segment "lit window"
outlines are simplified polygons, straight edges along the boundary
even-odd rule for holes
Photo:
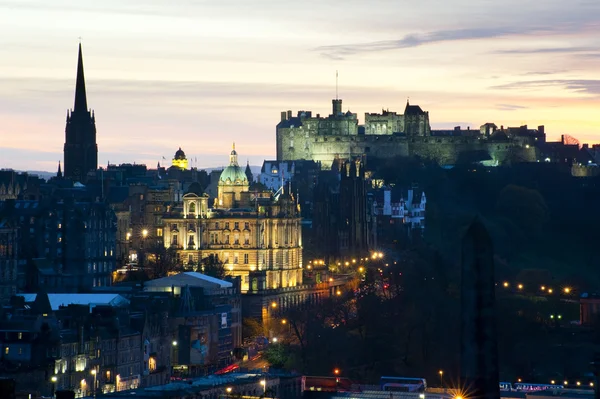
[[[18,339],[21,340],[22,338],[22,332],[19,332],[18,335]]]
[[[9,347],[5,347],[5,355],[8,355],[9,353]]]

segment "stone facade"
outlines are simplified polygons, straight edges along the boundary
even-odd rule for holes
[[[247,177],[237,164],[237,154],[233,149],[230,159],[230,165],[222,172],[218,186],[218,194],[210,207],[208,194],[188,193],[184,195],[182,204],[173,208],[163,217],[164,227],[164,247],[175,249],[178,257],[184,265],[196,266],[204,259],[214,255],[224,264],[227,274],[241,277],[242,292],[297,286],[302,284],[302,239],[300,218],[296,202],[287,192],[274,197],[270,191],[262,192],[250,192]]]
[[[453,164],[461,161],[462,156],[475,156],[489,164],[499,164],[512,160],[522,162],[535,162],[540,156],[535,144],[545,142],[545,135],[542,126],[537,130],[531,130],[526,127],[503,129],[497,129],[494,124],[484,124],[480,130],[430,130],[429,115],[418,106],[407,104],[403,115],[385,110],[380,114],[366,113],[364,125],[359,125],[357,115],[349,111],[345,113],[341,112],[341,100],[334,100],[334,113],[324,118],[318,114],[314,118],[311,111],[299,111],[294,118],[291,111],[282,112],[280,122],[277,126],[277,161],[285,161],[303,159],[310,159],[321,163],[323,169],[329,169],[336,158],[350,159],[363,156],[381,158],[389,158],[397,156],[418,156],[422,158],[434,160],[441,164]]]

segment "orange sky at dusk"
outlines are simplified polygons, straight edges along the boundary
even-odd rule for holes
[[[282,110],[307,110],[328,115],[335,92],[335,71],[339,69],[339,93],[345,109],[358,113],[361,122],[365,112],[377,112],[384,108],[401,112],[408,98],[429,112],[432,128],[477,127],[489,121],[503,126],[544,125],[550,141],[565,133],[592,144],[600,140],[600,2],[589,0],[572,1],[540,0],[532,4],[510,0],[502,2],[455,0],[425,0],[418,2],[383,0],[315,1],[263,0],[177,1],[172,4],[159,0],[83,1],[0,0],[0,127],[0,168],[54,171],[62,156],[66,110],[73,106],[78,36],[82,38],[89,105],[96,113],[100,164],[128,162],[155,164],[164,157],[170,159],[180,145],[200,168],[226,164],[231,141],[235,141],[242,162],[258,165],[275,155],[275,128]]]

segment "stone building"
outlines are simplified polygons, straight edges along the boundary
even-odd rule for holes
[[[285,190],[274,197],[271,191],[261,192],[251,191],[248,179],[242,168],[238,165],[237,154],[234,148],[230,155],[230,163],[219,176],[217,195],[212,202],[207,194],[189,192],[184,195],[182,203],[170,209],[163,217],[164,228],[163,235],[165,247],[174,249],[180,262],[190,268],[196,267],[202,260],[215,255],[224,265],[228,275],[241,277],[242,292],[297,286],[302,284],[302,243],[300,217],[295,199]]]
[[[418,106],[407,103],[403,115],[384,109],[381,114],[365,113],[364,125],[359,125],[357,115],[350,112],[342,113],[342,100],[336,98],[333,102],[333,113],[326,117],[313,116],[311,111],[299,111],[295,117],[291,111],[281,112],[281,119],[276,128],[277,154],[278,162],[304,159],[320,162],[324,170],[329,169],[335,158],[350,159],[361,157],[391,158],[397,156],[418,156],[422,158],[434,160],[441,164],[453,164],[471,160],[484,162],[494,165],[511,160],[522,162],[535,162],[540,156],[538,146],[546,140],[542,126],[537,130],[529,129],[525,126],[511,130],[502,128],[495,131],[495,125],[489,123],[482,126],[480,130],[461,130],[460,126],[452,130],[431,130],[428,112],[424,111]]]
[[[30,291],[35,290],[42,286],[55,292],[84,292],[98,286],[107,286],[111,284],[111,274],[115,267],[115,240],[116,222],[114,214],[106,204],[98,202],[76,201],[72,198],[35,201],[18,200],[0,203],[0,213],[19,229],[18,242],[18,261],[19,287]]]
[[[186,170],[188,167],[188,161],[186,156],[183,150],[182,150],[180,146],[179,148],[176,152],[174,157],[172,160],[172,167],[181,168],[179,169]]]
[[[81,43],[79,46],[77,72],[74,107],[67,114],[65,133],[64,156],[64,177],[78,182],[82,182],[87,180],[87,174],[96,170],[98,165],[98,147],[96,141],[96,129],[94,112],[88,109],[84,73]]]
[[[223,367],[231,363],[234,350],[242,346],[242,314],[240,284],[239,278],[227,281],[218,279],[195,272],[186,272],[149,281],[144,286],[145,294],[157,296],[166,293],[176,300],[176,305],[169,309],[169,322],[172,333],[172,341],[177,344],[172,346],[174,371],[188,376],[199,375],[212,368]]]
[[[11,224],[7,219],[0,218],[0,304],[5,304],[9,302],[11,297],[16,293],[17,285],[18,244],[18,229]]]
[[[359,159],[344,161],[336,159],[330,172],[321,172],[314,196],[313,229],[314,233],[313,242],[315,256],[325,258],[327,265],[330,260],[346,257],[359,257],[368,253],[375,243],[375,220],[372,210],[371,198],[367,193],[367,186],[363,161]]]

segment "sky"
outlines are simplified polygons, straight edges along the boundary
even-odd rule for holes
[[[342,0],[175,0],[100,0],[0,0],[0,168],[53,171],[62,157],[66,111],[73,106],[78,42],[81,37],[89,107],[95,110],[99,151],[99,164],[133,162],[151,165],[171,159],[180,146],[199,168],[227,165],[231,143],[235,141],[240,161],[258,165],[275,157],[275,127],[283,110],[309,110],[329,115],[339,70],[339,97],[343,99],[343,109],[358,113],[361,122],[365,112],[379,112],[382,108],[402,112],[408,98],[429,112],[432,128],[477,127],[489,121],[504,126],[545,125],[549,141],[568,133],[583,142],[600,143],[600,0],[503,0]]]

